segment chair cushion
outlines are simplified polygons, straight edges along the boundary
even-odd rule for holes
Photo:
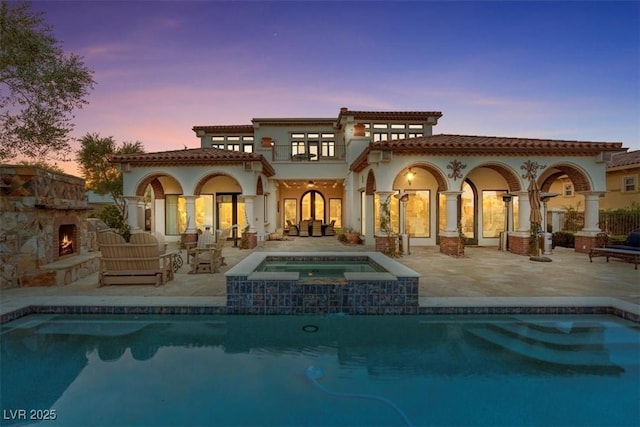
[[[625,246],[629,246],[640,249],[640,232],[633,232],[629,234],[625,243]]]

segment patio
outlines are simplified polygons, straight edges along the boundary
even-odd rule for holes
[[[596,259],[590,264],[588,256],[559,246],[550,257],[554,261],[549,263],[532,262],[526,257],[500,251],[493,247],[466,247],[464,258],[456,258],[441,254],[436,247],[411,247],[411,254],[400,257],[397,261],[420,273],[420,307],[498,307],[613,306],[640,316],[640,271],[634,269],[632,264],[613,259],[607,264],[604,259]],[[227,246],[224,251],[227,264],[216,274],[188,274],[189,267],[185,265],[175,274],[175,279],[160,287],[141,285],[109,286],[98,288],[97,272],[65,286],[15,288],[2,290],[1,315],[29,305],[87,305],[124,306],[128,305],[161,306],[226,306],[226,283],[224,273],[253,251]],[[362,245],[345,245],[337,241],[335,237],[291,237],[282,241],[266,241],[254,251],[370,251],[373,247]]]

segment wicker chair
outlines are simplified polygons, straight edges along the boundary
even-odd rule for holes
[[[337,221],[333,220],[326,226],[324,235],[327,236],[335,236],[335,228],[334,230],[335,222]]]
[[[290,220],[286,220],[289,232],[288,230],[288,235],[291,236],[298,236],[299,234],[298,226],[295,224],[293,224]]]
[[[303,220],[300,222],[299,235],[301,237],[308,237],[309,235],[309,221],[307,220]]]
[[[322,222],[319,220],[313,220],[312,225],[312,230],[311,235],[314,237],[322,237]]]

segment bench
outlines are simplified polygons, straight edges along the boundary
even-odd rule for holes
[[[121,285],[151,284],[159,286],[173,279],[173,253],[160,253],[159,244],[155,237],[146,233],[142,233],[134,239],[132,235],[133,243],[127,243],[117,233],[109,232],[102,232],[97,235],[100,252],[99,286],[123,284]]]
[[[594,257],[606,257],[606,261],[608,262],[610,258],[616,258],[624,260],[628,262],[634,263],[636,271],[638,268],[638,263],[640,263],[640,231],[634,229],[628,236],[623,244],[608,245],[604,247],[597,247],[591,248],[589,255],[590,263]]]

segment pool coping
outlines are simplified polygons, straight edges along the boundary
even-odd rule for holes
[[[254,270],[268,257],[316,257],[320,258],[343,257],[367,257],[372,260],[386,270],[391,275],[397,277],[419,278],[421,275],[415,271],[394,260],[379,252],[342,252],[338,251],[308,252],[273,252],[253,252],[240,262],[224,273],[225,277],[233,276],[250,277],[255,280],[253,275],[259,274]]]
[[[611,297],[538,297],[524,298],[520,297],[468,298],[453,297],[441,298],[421,297],[419,306],[408,312],[387,315],[512,315],[532,314],[541,315],[573,315],[604,314],[611,315],[640,324],[640,306],[626,301]],[[0,316],[0,325],[31,314],[129,314],[142,315],[146,314],[179,315],[236,315],[228,311],[225,296],[211,297],[65,297],[27,297],[15,300],[11,306],[3,306]],[[314,313],[303,313],[310,315]]]

